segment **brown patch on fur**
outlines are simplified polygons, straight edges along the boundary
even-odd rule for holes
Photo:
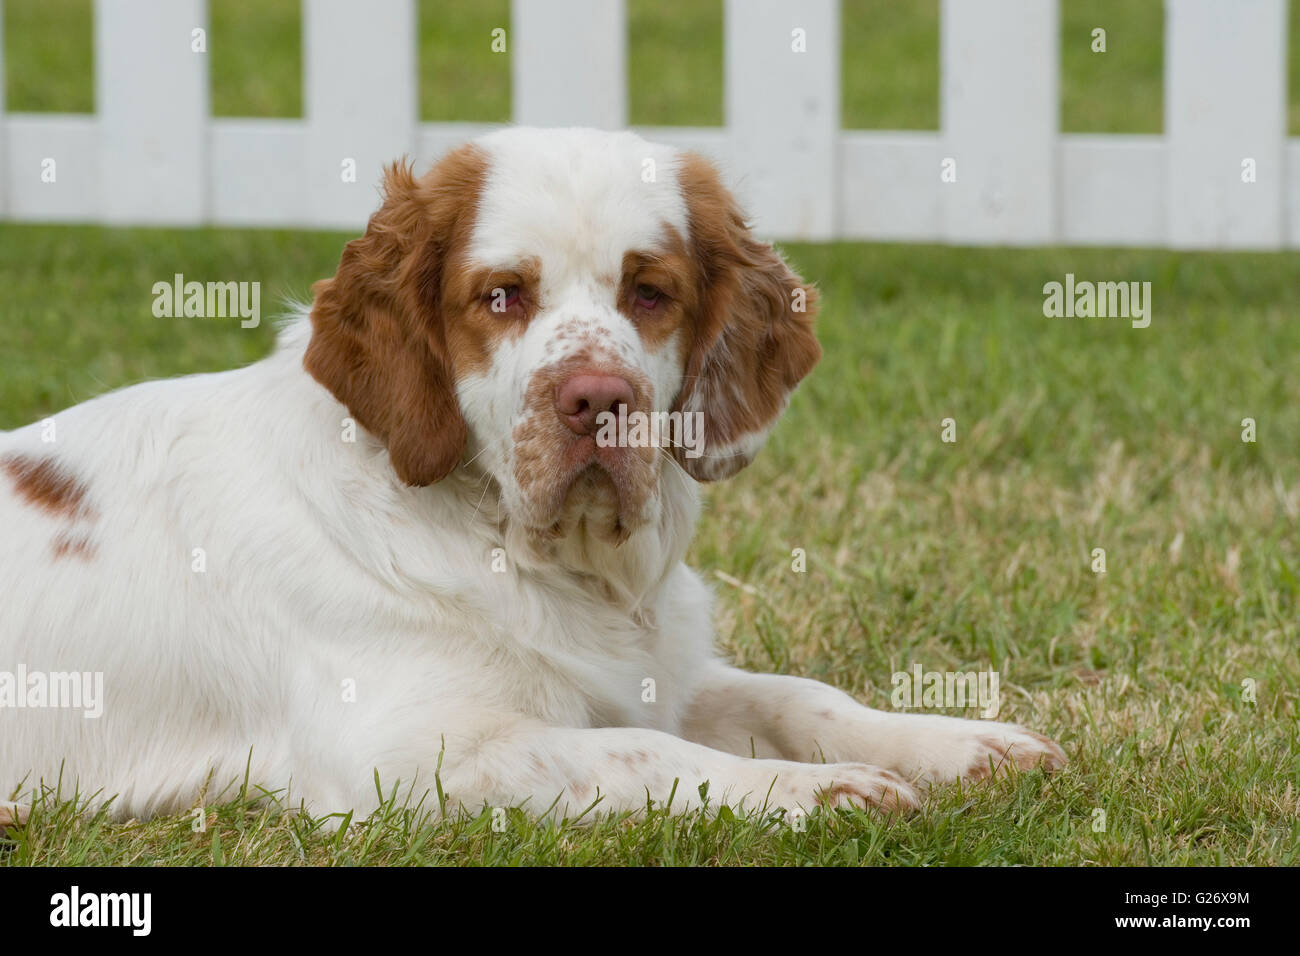
[[[304,358],[304,368],[347,407],[360,424],[386,443],[395,472],[408,485],[425,485],[441,479],[460,463],[468,431],[454,393],[456,368],[447,344],[448,316],[443,294],[449,283],[448,265],[468,243],[486,173],[486,157],[474,146],[454,149],[418,181],[406,164],[394,164],[385,171],[385,201],[369,222],[365,235],[346,244],[336,276],[316,283],[311,317],[313,333]]]
[[[60,533],[54,540],[52,547],[53,560],[57,560],[65,558],[77,558],[84,561],[89,561],[94,557],[95,549],[89,539],[83,536],[74,537],[65,533]]]
[[[652,383],[642,371],[595,354],[588,346],[571,356],[534,372],[525,394],[523,414],[512,432],[514,478],[526,503],[525,525],[535,528],[551,522],[562,522],[564,504],[569,501],[580,509],[593,504],[602,504],[610,525],[602,530],[620,542],[634,529],[630,527],[654,490],[661,450],[651,446],[607,449],[600,468],[582,469],[596,464],[581,445],[593,439],[575,436],[560,419],[555,408],[555,392],[570,376],[587,370],[622,376],[632,387],[633,402],[628,411],[649,412]],[[557,535],[570,530],[561,526],[554,528]]]
[[[974,781],[981,781],[989,778],[995,774],[1000,767],[1002,760],[1001,754],[993,738],[980,737],[979,742],[982,746],[988,748],[988,752],[981,753],[972,764],[963,776],[967,779]]]
[[[455,260],[447,275],[444,305],[448,315],[455,315],[457,320],[447,323],[447,337],[453,365],[458,375],[485,373],[491,365],[492,357],[500,343],[521,336],[540,307],[541,262],[531,256],[510,270],[483,267],[471,269]],[[503,312],[495,312],[492,307],[493,291],[517,285],[520,300]]]
[[[555,390],[568,372],[559,367],[542,368],[535,373],[525,393],[523,417],[511,435],[514,452],[514,471],[516,482],[526,496],[535,492],[539,484],[553,477],[558,457],[570,439],[558,424],[554,407]],[[585,350],[574,357],[574,363],[590,363],[590,353]]]
[[[732,195],[725,189],[711,163],[695,154],[685,154],[678,177],[688,205],[692,253],[700,291],[694,342],[677,408],[704,412],[705,455],[690,459],[678,450],[678,462],[699,481],[726,478],[748,464],[748,456],[719,457],[709,453],[770,428],[783,409],[791,391],[819,360],[822,352],[813,332],[818,293],[795,274],[771,246],[754,239]],[[796,294],[803,297],[803,311],[795,311]]]
[[[620,759],[622,763],[630,769],[635,769],[639,766],[648,762],[650,758],[649,752],[641,749],[615,754],[610,756],[616,756]]]
[[[40,459],[21,454],[9,454],[0,459],[0,467],[13,479],[15,492],[26,501],[55,515],[72,518],[91,518],[93,513],[86,503],[87,486],[61,468],[55,459],[49,457]]]
[[[24,826],[29,818],[29,808],[21,805],[16,807],[0,806],[0,831],[9,828]]]
[[[632,250],[624,253],[618,296],[618,308],[636,327],[647,351],[655,353],[680,329],[689,329],[688,317],[697,312],[699,288],[695,280],[695,267],[683,238],[672,225],[664,224],[659,247],[656,251]],[[637,287],[643,284],[653,286],[663,294],[655,309],[647,310],[636,305]],[[682,360],[688,355],[692,337],[687,337],[683,343]]]
[[[579,805],[584,808],[595,799],[596,791],[596,787],[588,783],[580,783],[575,782],[568,784],[567,788],[573,799]]]
[[[1041,734],[1027,731],[1028,735],[1044,746],[1045,752],[1029,752],[1022,746],[991,735],[983,735],[977,738],[978,743],[987,749],[971,766],[963,776],[968,779],[976,781],[984,780],[996,775],[1006,773],[1012,766],[1021,771],[1037,769],[1052,772],[1065,766],[1068,758],[1057,744]]]
[[[902,799],[902,794],[910,792],[909,786],[899,775],[887,770],[879,770],[878,774],[883,781],[882,785],[866,793],[862,788],[848,784],[836,784],[824,790],[819,796],[819,804],[828,808],[834,808],[844,803],[849,803],[857,806],[878,808],[890,814],[900,813],[912,807],[911,801]]]

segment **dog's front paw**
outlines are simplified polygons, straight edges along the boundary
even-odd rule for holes
[[[958,779],[979,780],[1007,774],[1013,767],[1018,770],[1041,769],[1050,772],[1066,766],[1067,758],[1060,746],[1043,735],[1012,724],[939,717],[923,717],[916,720],[926,722],[917,728],[913,761],[906,776],[925,782],[948,782]]]
[[[920,796],[913,786],[893,771],[867,764],[855,763],[838,763],[817,765],[790,765],[791,769],[778,773],[766,799],[769,809],[779,807],[791,811],[797,810],[810,811],[815,807],[837,808],[842,806],[879,809],[890,815],[910,812],[920,807]]]
[[[29,807],[6,801],[0,801],[0,835],[4,834],[5,830],[24,826],[27,822],[29,814]]]
[[[1067,759],[1061,747],[1045,736],[1015,725],[995,724],[988,733],[977,735],[974,757],[961,777],[978,781],[1006,772],[1013,766],[1019,770],[1041,769],[1048,772],[1056,771],[1065,766]]]

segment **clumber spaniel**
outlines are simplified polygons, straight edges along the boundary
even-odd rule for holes
[[[698,482],[728,478],[754,458],[800,380],[821,356],[812,328],[817,297],[769,246],[756,240],[708,161],[625,133],[512,128],[454,150],[419,179],[401,164],[387,172],[383,204],[267,358],[245,369],[125,387],[0,438],[0,795],[24,805],[43,784],[110,800],[118,818],[187,810],[246,779],[316,813],[375,808],[375,778],[417,801],[433,790],[435,771],[452,806],[516,805],[564,812],[633,810],[670,797],[675,811],[700,806],[699,785],[708,781],[710,801],[794,809],[848,802],[897,810],[917,804],[916,783],[983,775],[1000,765],[1059,767],[1065,756],[1050,740],[1010,724],[876,711],[815,680],[740,672],[715,655],[709,589],[682,561],[698,514]]]

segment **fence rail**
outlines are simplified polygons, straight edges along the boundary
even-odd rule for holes
[[[1064,243],[1270,249],[1300,247],[1300,140],[1286,138],[1287,0],[1166,0],[1164,135],[1072,135],[1059,132],[1059,14],[1057,0],[941,0],[939,132],[841,130],[839,0],[724,0],[725,122],[720,128],[659,127],[639,130],[655,139],[701,151],[717,159],[765,235],[794,239],[859,239],[1014,244]],[[415,0],[303,0],[304,119],[218,119],[210,116],[207,55],[191,52],[192,30],[208,27],[206,0],[95,0],[95,114],[0,114],[0,217],[13,220],[359,228],[375,205],[379,166],[405,153],[422,165],[493,125],[418,121]],[[516,123],[621,127],[626,123],[626,20],[621,0],[512,0],[508,39]],[[54,159],[56,181],[42,174]]]

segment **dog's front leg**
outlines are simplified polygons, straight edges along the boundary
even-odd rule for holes
[[[489,806],[523,806],[536,814],[553,806],[570,819],[594,804],[598,813],[645,810],[648,800],[681,812],[701,807],[700,785],[708,782],[708,802],[753,810],[784,808],[790,810],[851,804],[893,811],[915,807],[919,799],[911,786],[888,770],[856,763],[813,765],[781,760],[751,760],[657,731],[637,728],[562,728],[520,719],[459,743],[447,740],[441,780],[449,799],[473,811]]]
[[[693,691],[684,722],[684,737],[728,752],[799,761],[859,761],[892,769],[911,780],[936,782],[983,777],[1008,767],[1058,769],[1067,761],[1059,746],[1044,736],[1012,724],[940,716],[884,712],[865,707],[846,694],[821,682],[789,676],[753,674],[715,662],[702,674]]]

